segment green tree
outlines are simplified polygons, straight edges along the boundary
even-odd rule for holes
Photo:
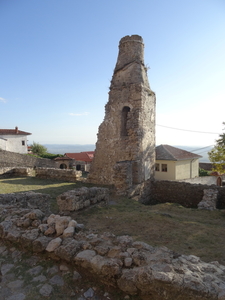
[[[217,140],[216,141],[219,146],[221,146],[225,147],[225,132],[219,135],[220,138]],[[224,127],[225,126],[225,122],[223,122]],[[225,131],[225,128],[224,129]]]
[[[37,155],[42,157],[43,156],[47,153],[47,148],[42,145],[38,143],[33,142],[33,144],[31,146],[31,150],[33,154]]]
[[[213,171],[216,171],[221,174],[225,173],[225,133],[221,133],[223,134],[219,135],[220,139],[216,140],[216,144],[213,149],[209,152],[208,151],[209,160],[212,162],[213,166]],[[223,125],[225,125],[225,122],[223,122]]]

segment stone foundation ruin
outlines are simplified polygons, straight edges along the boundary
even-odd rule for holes
[[[105,107],[105,118],[99,128],[98,137],[94,159],[92,163],[88,179],[92,183],[114,185],[120,193],[128,194],[135,186],[143,183],[148,179],[153,178],[155,161],[155,94],[150,88],[147,76],[147,69],[144,63],[144,46],[142,37],[135,35],[130,36],[126,36],[120,40],[118,58],[111,83],[108,102]]]
[[[35,170],[36,176],[37,178],[46,179],[54,179],[58,180],[74,182],[82,176],[82,172],[81,171],[77,171],[73,169],[63,169],[45,168],[36,168]]]
[[[129,295],[143,295],[155,300],[175,299],[180,300],[225,300],[225,267],[217,262],[206,263],[193,255],[181,255],[172,251],[165,247],[153,247],[143,242],[135,241],[129,236],[118,236],[108,233],[99,235],[90,231],[85,233],[81,230],[81,226],[69,216],[63,216],[45,213],[41,208],[48,208],[48,199],[40,193],[26,193],[22,195],[9,195],[5,198],[1,194],[0,201],[0,212],[1,216],[0,231],[0,238],[6,243],[12,244],[20,248],[57,261],[61,260],[71,264],[74,270],[85,276],[96,280],[100,283],[121,291]],[[38,203],[46,204],[38,207]]]
[[[68,191],[60,195],[56,198],[57,202],[60,212],[71,211],[69,212],[80,210],[89,206],[93,205],[97,203],[102,203],[107,204],[109,200],[109,189],[105,188],[95,187],[90,188],[84,187],[81,188]]]

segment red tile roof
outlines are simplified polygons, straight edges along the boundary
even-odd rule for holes
[[[220,173],[216,171],[212,172],[211,171],[210,176],[220,176]]]
[[[19,130],[18,131],[18,127],[15,127],[15,129],[0,129],[0,135],[31,135],[31,133]]]
[[[92,162],[94,155],[94,151],[86,151],[88,152],[72,153],[65,153],[65,156],[70,158],[73,159],[78,160],[76,161]]]
[[[71,158],[67,157],[57,157],[53,160],[57,161],[60,160],[58,161],[65,160],[71,160]]]
[[[167,145],[161,145],[156,147],[156,160],[169,160],[178,161],[180,160],[195,159],[203,157],[194,153],[190,152],[174,147]]]

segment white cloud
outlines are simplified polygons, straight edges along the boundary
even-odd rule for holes
[[[69,113],[70,116],[85,116],[89,115],[89,112],[86,112],[82,113]]]
[[[1,97],[0,98],[0,102],[6,103],[7,101],[7,100]]]

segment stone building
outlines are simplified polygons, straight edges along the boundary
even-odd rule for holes
[[[59,165],[59,166],[61,169],[65,169],[72,168],[77,170],[78,171],[89,172],[91,163],[93,159],[94,155],[94,151],[84,151],[86,152],[74,153],[66,153],[65,152],[64,157],[58,157],[54,159]]]
[[[142,37],[137,35],[123,37],[120,41],[118,58],[112,79],[109,94],[109,100],[105,107],[105,117],[102,123],[99,127],[98,137],[94,159],[91,166],[89,177],[89,181],[93,183],[106,184],[113,184],[121,193],[125,193],[154,176],[155,154],[155,94],[150,88],[147,75],[147,69],[144,63],[144,46]]]

